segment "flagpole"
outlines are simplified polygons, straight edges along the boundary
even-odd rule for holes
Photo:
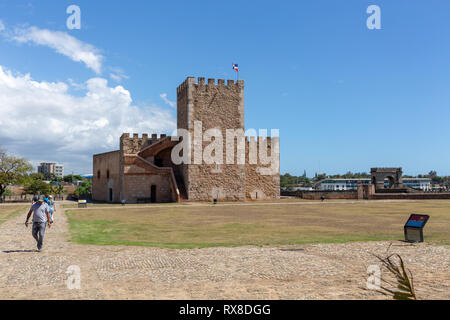
[[[237,75],[236,81],[239,81],[239,69],[238,65],[237,65],[233,63],[233,69],[236,71]]]

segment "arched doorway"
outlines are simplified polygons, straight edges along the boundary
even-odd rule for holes
[[[387,183],[386,187],[390,189],[395,187],[395,180],[392,176],[388,176],[386,177]]]
[[[372,183],[375,187],[376,192],[378,190],[383,193],[383,189],[397,189],[399,190],[403,188],[402,181],[402,168],[372,168],[371,171],[372,180],[371,178]]]

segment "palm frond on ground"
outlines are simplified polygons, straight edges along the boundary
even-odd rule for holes
[[[382,285],[380,292],[386,295],[392,295],[395,300],[416,300],[417,298],[415,292],[413,281],[413,277],[411,271],[405,267],[403,260],[400,255],[396,254],[391,254],[385,258],[375,255],[380,261],[383,265],[396,279],[396,283],[392,283],[383,279],[381,280],[392,288],[388,288]]]

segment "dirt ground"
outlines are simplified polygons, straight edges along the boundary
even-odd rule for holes
[[[341,244],[321,244],[269,247],[250,246],[227,248],[222,247],[180,250],[146,247],[78,245],[70,242],[67,219],[59,205],[54,226],[46,232],[44,251],[40,253],[34,251],[35,242],[31,235],[31,228],[24,227],[25,214],[11,218],[0,225],[0,299],[384,299],[389,298],[377,292],[366,289],[367,267],[378,262],[372,254],[384,255],[391,242],[357,242]],[[450,299],[450,248],[446,246],[419,244],[412,245],[395,241],[389,249],[389,253],[399,253],[413,274],[417,294],[420,299]],[[68,289],[67,280],[71,274],[67,273],[70,266],[79,266],[81,283],[80,289]],[[383,270],[382,277],[387,279],[387,273]]]

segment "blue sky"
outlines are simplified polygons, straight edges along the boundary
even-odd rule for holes
[[[13,93],[27,98],[19,104],[12,94],[11,84],[1,100],[0,143],[10,151],[36,162],[46,160],[66,163],[67,172],[90,173],[92,154],[117,148],[120,129],[131,128],[139,132],[171,132],[176,116],[172,102],[176,100],[176,87],[188,76],[235,79],[231,63],[236,62],[240,67],[240,78],[245,80],[245,128],[279,129],[281,144],[281,171],[299,175],[305,170],[310,177],[316,172],[341,173],[348,171],[367,171],[376,166],[402,166],[405,174],[416,174],[436,170],[443,175],[450,175],[449,157],[450,81],[450,3],[446,1],[365,1],[361,0],[321,1],[140,1],[0,1],[0,20],[4,27],[0,34],[0,65],[3,69],[5,83],[19,82],[25,93]],[[61,53],[53,47],[37,42],[43,31],[69,35],[75,46],[80,43],[100,57],[101,71]],[[74,3],[81,8],[81,30],[68,30],[66,8]],[[366,8],[373,4],[381,7],[381,30],[368,30]],[[118,110],[137,110],[143,110],[134,118],[117,120]],[[84,120],[87,127],[77,129],[69,139],[66,135],[76,123]],[[53,83],[45,93],[35,91],[35,83]],[[55,101],[52,106],[42,105],[46,96]],[[98,125],[91,129],[88,123],[96,121]],[[31,120],[43,111],[46,116]],[[117,106],[109,111],[107,104]],[[11,116],[12,109],[21,111]],[[97,112],[87,115],[92,108]],[[73,106],[63,105],[75,101]],[[56,89],[57,97],[51,98]]]

